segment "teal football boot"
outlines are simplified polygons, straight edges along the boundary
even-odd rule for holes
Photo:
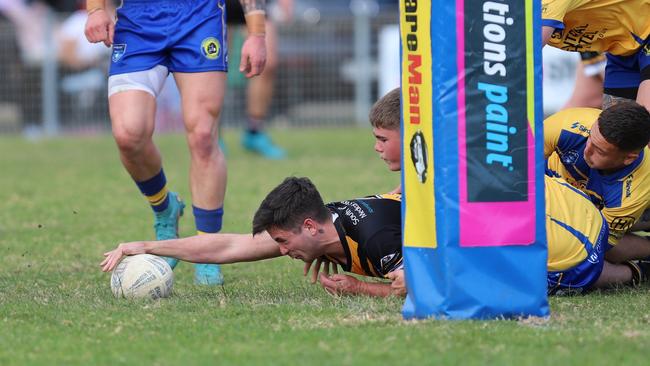
[[[285,150],[275,144],[265,132],[261,131],[254,133],[246,131],[242,136],[241,143],[246,150],[256,153],[268,159],[275,160],[280,160],[286,158],[286,154]]]
[[[178,234],[179,220],[183,213],[185,205],[176,192],[169,192],[168,195],[169,203],[167,208],[163,211],[154,213],[155,218],[154,225],[156,240],[165,240],[178,238]],[[178,259],[169,257],[161,257],[169,264],[173,270],[178,263]]]
[[[216,264],[195,264],[195,284],[204,285],[222,285],[224,281],[223,275],[220,270],[220,266]]]

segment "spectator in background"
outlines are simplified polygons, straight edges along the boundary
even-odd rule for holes
[[[24,0],[0,0],[0,12],[9,19],[16,28],[16,36],[21,58],[24,63],[32,65],[40,63],[44,55],[44,29],[43,27],[46,21],[46,15],[48,11],[48,7],[43,2],[37,1],[28,2]]]
[[[67,17],[61,25],[59,33],[59,41],[58,58],[62,65],[70,69],[77,71],[81,71],[100,67],[103,69],[107,67],[111,50],[102,44],[88,42],[84,34],[85,23],[88,17],[85,8],[85,1],[78,1],[80,8]],[[111,0],[107,0],[106,4],[108,12],[114,16],[114,7]]]
[[[293,10],[293,0],[278,0],[276,16],[268,16],[266,23],[266,43],[267,55],[265,69],[258,77],[249,79],[246,96],[246,112],[247,120],[246,128],[241,139],[242,146],[249,151],[256,153],[266,158],[277,160],[285,158],[286,154],[285,150],[275,144],[264,130],[264,125],[268,117],[269,108],[272,101],[274,84],[277,66],[277,31],[272,19],[278,19],[285,22],[292,18]],[[240,31],[245,22],[244,14],[240,2],[236,0],[226,0],[227,23],[229,28],[229,44],[232,40],[233,31]]]
[[[85,7],[85,0],[77,1],[79,8],[62,22],[58,35],[59,44],[58,51],[58,59],[60,64],[67,73],[61,80],[61,88],[64,93],[72,97],[71,108],[71,116],[67,116],[66,120],[75,119],[85,124],[101,113],[106,113],[103,109],[107,106],[100,97],[106,95],[106,76],[111,50],[102,44],[88,42],[84,34],[85,24],[88,16]],[[110,0],[106,2],[108,12],[114,16],[114,4]],[[101,108],[102,112],[97,108]]]

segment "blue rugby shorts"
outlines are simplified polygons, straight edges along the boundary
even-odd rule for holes
[[[612,247],[608,243],[609,228],[607,223],[603,216],[601,229],[595,243],[593,243],[591,250],[587,250],[587,257],[581,262],[575,266],[563,271],[552,272],[548,272],[547,276],[548,286],[548,295],[563,294],[574,294],[587,292],[599,277],[603,269],[604,263],[604,253]]]
[[[224,0],[124,0],[123,6],[117,9],[117,19],[109,75],[114,75],[150,69],[157,65],[166,66],[170,72],[188,72],[227,71],[227,45],[226,20]]]

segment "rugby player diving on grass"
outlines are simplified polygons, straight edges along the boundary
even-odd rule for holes
[[[264,199],[253,220],[253,234],[215,234],[163,241],[136,242],[120,244],[115,250],[105,253],[106,258],[101,264],[103,271],[111,271],[123,256],[146,253],[173,257],[192,262],[217,263],[230,263],[261,260],[285,255],[310,263],[324,259],[341,266],[344,271],[366,276],[391,278],[393,283],[367,283],[348,275],[320,273],[319,279],[323,287],[332,293],[364,294],[374,296],[403,295],[406,291],[402,263],[400,195],[392,194],[338,202],[325,205],[316,189],[307,178],[292,177],[285,180]],[[561,179],[545,177],[546,209],[546,223],[548,246],[548,293],[552,294],[570,291],[579,292],[596,287],[606,287],[614,284],[637,283],[644,277],[642,269],[634,263],[614,264],[606,262],[603,258],[608,235],[608,226],[601,213],[584,194]],[[371,122],[376,140],[375,149],[391,170],[400,171],[399,106],[400,90],[394,90],[377,102],[371,112]]]

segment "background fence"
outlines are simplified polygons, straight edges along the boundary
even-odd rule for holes
[[[399,41],[397,33],[380,41],[385,27],[396,26],[398,19],[396,2],[367,0],[321,2],[297,1],[292,23],[278,23],[278,69],[269,118],[269,122],[278,126],[303,126],[346,125],[366,122],[368,110],[379,94],[379,78],[399,81],[399,63],[387,70],[378,71],[379,56],[384,49],[393,49],[394,57],[398,57]],[[52,134],[57,133],[86,133],[109,130],[106,90],[106,75],[109,53],[103,55],[102,60],[89,67],[67,66],[63,57],[57,57],[63,46],[60,41],[65,22],[71,13],[48,11],[40,11],[26,28],[15,24],[7,17],[0,19],[0,133]],[[222,126],[241,126],[245,121],[245,93],[247,81],[238,71],[238,53],[243,35],[234,28],[230,28],[232,40],[228,91],[225,100],[222,117]],[[160,132],[183,129],[179,113],[178,96],[173,85],[166,85],[166,89],[160,97],[157,121]]]

